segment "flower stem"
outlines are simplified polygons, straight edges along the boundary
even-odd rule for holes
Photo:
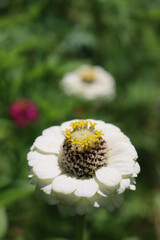
[[[85,215],[79,216],[81,215],[77,215],[76,218],[76,240],[84,240],[84,236],[85,224]]]

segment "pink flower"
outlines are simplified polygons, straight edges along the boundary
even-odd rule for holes
[[[10,105],[9,110],[9,114],[13,119],[16,125],[20,127],[24,127],[30,123],[37,120],[39,115],[39,111],[36,105],[32,101],[25,99],[22,98],[15,101]]]

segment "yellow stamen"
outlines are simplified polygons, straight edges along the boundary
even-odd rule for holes
[[[66,131],[62,131],[66,134],[64,134],[66,138],[71,138],[73,136],[72,131],[71,129],[66,129]]]
[[[93,123],[90,121],[89,120],[90,125],[91,126],[89,127],[94,129],[95,127],[96,124],[97,126],[97,123]]]
[[[95,133],[97,137],[100,137],[105,134],[102,133],[102,130],[97,131],[99,130],[95,130],[94,133]]]
[[[64,131],[64,134],[68,143],[69,141],[73,147],[73,149],[78,149],[78,151],[83,151],[88,150],[95,147],[95,144],[97,144],[102,136],[103,135],[102,130],[95,130],[95,125],[97,125],[98,124],[91,121],[85,120],[81,120],[73,122],[69,126],[73,128],[71,129],[66,129],[66,131]]]

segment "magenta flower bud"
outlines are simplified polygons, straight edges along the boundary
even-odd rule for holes
[[[24,127],[30,123],[36,121],[38,119],[39,113],[38,107],[37,107],[35,103],[29,100],[25,99],[22,98],[15,101],[10,105],[9,110],[9,114],[13,119],[15,123],[18,127]]]

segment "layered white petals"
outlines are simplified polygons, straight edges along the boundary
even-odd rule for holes
[[[120,172],[122,176],[126,176],[131,175],[133,174],[134,168],[135,163],[134,160],[126,159],[121,157],[120,159],[118,158],[111,161],[108,161],[108,167],[109,167],[119,170],[119,172]]]
[[[56,192],[67,194],[71,194],[77,187],[79,182],[79,180],[66,174],[62,174],[64,175],[61,175],[55,178],[52,183],[52,189]]]
[[[101,183],[105,185],[109,188],[113,188],[119,185],[121,180],[121,175],[118,170],[117,170],[113,168],[105,167],[103,167],[99,169],[96,172],[96,177]]]
[[[33,166],[32,167],[36,164],[39,164],[39,162],[43,162],[45,163],[47,161],[52,161],[57,163],[58,159],[56,155],[48,154],[43,154],[39,152],[35,151],[30,151],[27,156],[29,166]]]
[[[29,178],[31,178],[31,183],[36,185],[37,192],[43,196],[50,205],[58,204],[61,211],[73,215],[77,214],[81,215],[92,212],[99,207],[103,207],[112,212],[115,208],[119,208],[123,202],[123,197],[122,193],[127,189],[134,190],[136,189],[136,183],[135,179],[140,171],[140,166],[136,161],[137,157],[137,153],[130,141],[129,138],[124,135],[119,128],[111,124],[107,124],[101,120],[87,119],[88,120],[97,123],[95,129],[99,131],[102,130],[102,138],[106,141],[107,149],[106,166],[104,166],[95,171],[95,175],[91,178],[77,178],[77,177],[65,172],[60,159],[63,144],[65,137],[63,131],[70,128],[70,123],[77,121],[80,119],[77,119],[65,122],[60,126],[55,126],[44,130],[41,136],[37,138],[32,146],[30,151],[27,156],[29,168]]]
[[[81,94],[83,91],[83,86],[80,76],[76,73],[69,73],[65,75],[61,82],[61,86],[66,94],[66,95],[70,95]]]
[[[84,81],[82,76],[85,70],[90,71],[92,71],[90,66],[88,65],[83,65],[78,69],[74,72],[66,74],[61,81],[61,86],[66,94],[69,95],[73,95],[84,98],[90,100],[92,100],[96,98],[102,99],[106,99],[110,100],[114,98],[115,96],[115,81],[113,77],[106,71],[102,68],[97,66],[94,66],[94,73],[93,78],[94,78],[92,82],[88,83]]]
[[[77,196],[80,197],[85,197],[89,198],[93,196],[97,191],[98,189],[98,185],[95,180],[91,178],[92,179],[84,179],[80,180],[79,184],[75,192],[73,193]]]
[[[130,184],[129,188],[131,189],[129,190],[136,190],[136,186],[134,184]]]
[[[108,136],[106,135],[111,135],[115,133],[116,132],[121,132],[120,128],[118,128],[118,127],[114,125],[109,123],[105,123],[106,137]]]
[[[134,160],[138,158],[137,153],[135,149],[131,143],[129,142],[120,142],[116,144],[115,145],[115,146],[110,149],[109,149],[108,153],[108,157],[109,161],[111,161],[116,158],[118,157],[119,158],[126,156],[129,158]]]
[[[130,179],[128,178],[124,179],[122,179],[120,185],[121,186],[117,189],[117,193],[119,194],[122,194],[125,190],[125,189],[129,188],[130,184]]]
[[[112,194],[116,192],[116,191],[119,186],[120,185],[113,187],[115,188],[108,188],[104,183],[103,185],[100,181],[99,183],[99,187],[97,193],[102,196],[105,197],[107,197]]]
[[[130,142],[129,138],[124,135],[120,130],[119,128],[111,124],[105,124],[105,129],[103,130],[104,136],[104,138],[107,142],[107,144],[109,148],[110,149],[114,148],[116,144],[119,144],[121,142],[126,142],[130,143]]]
[[[52,187],[51,180],[49,179],[38,179],[37,185],[41,191],[42,191],[48,195],[51,194]]]
[[[63,142],[64,140],[64,136],[61,130],[60,126],[53,126],[55,127],[51,127],[46,129],[42,132],[42,135],[47,136],[52,136],[57,138],[59,142]]]
[[[48,179],[53,178],[57,176],[61,173],[61,170],[58,164],[58,161],[54,160],[54,161],[51,159],[49,159],[45,161],[40,161],[33,166],[33,173],[40,179]]]
[[[99,207],[101,206],[105,208],[110,212],[113,212],[115,208],[120,208],[123,203],[124,199],[122,194],[120,195],[117,194],[113,194],[108,197],[104,197],[97,195],[96,195],[93,197],[89,199],[89,200],[94,207]]]
[[[53,184],[49,184],[47,185],[46,185],[42,187],[40,187],[40,191],[41,189],[44,193],[49,194],[51,193],[52,185]]]
[[[40,136],[35,140],[34,145],[38,150],[45,153],[49,153],[58,154],[60,150],[60,147],[63,141],[60,140],[62,139],[57,138],[56,135],[50,136],[52,135],[47,135],[45,136]]]
[[[133,177],[137,177],[138,173],[139,175],[140,169],[140,164],[139,166],[138,162],[135,162],[134,168]]]

